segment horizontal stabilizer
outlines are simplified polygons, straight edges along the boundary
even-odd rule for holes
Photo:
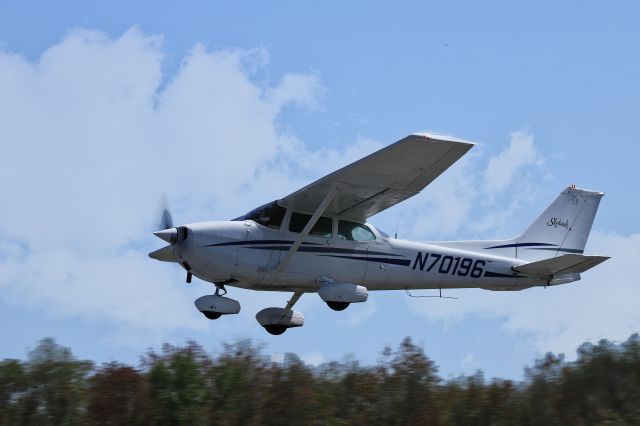
[[[558,274],[582,273],[610,258],[605,256],[588,256],[576,254],[569,254],[557,257],[534,262],[514,267],[512,269],[517,272],[528,275],[543,276],[550,276]]]
[[[177,262],[177,260],[173,254],[173,249],[171,245],[169,245],[153,252],[149,253],[149,257],[157,260],[169,262]]]

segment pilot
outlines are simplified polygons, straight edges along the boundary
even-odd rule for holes
[[[267,208],[259,213],[258,222],[263,225],[267,227],[270,221],[270,218]]]

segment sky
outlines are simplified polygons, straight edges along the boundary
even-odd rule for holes
[[[291,351],[313,366],[350,355],[364,364],[375,363],[385,345],[394,346],[410,335],[438,365],[445,378],[482,370],[486,377],[523,378],[523,367],[550,350],[572,359],[579,344],[604,338],[617,342],[640,330],[640,277],[636,270],[640,253],[639,143],[637,129],[640,116],[640,5],[636,2],[414,2],[205,2],[43,2],[26,1],[0,3],[0,198],[0,358],[21,357],[41,339],[50,335],[81,358],[137,364],[139,354],[168,342],[179,345],[193,338],[214,354],[224,343],[250,337],[276,360]],[[402,292],[372,292],[368,301],[340,313],[329,310],[317,295],[304,295],[295,307],[305,315],[305,326],[278,336],[267,335],[254,319],[255,313],[267,306],[284,306],[289,295],[232,289],[228,295],[242,302],[241,314],[210,322],[194,309],[193,301],[214,289],[198,279],[186,286],[182,269],[147,258],[147,253],[163,246],[153,235],[164,201],[171,207],[176,223],[229,219],[285,195],[342,166],[414,132],[433,131],[477,142],[475,148],[420,194],[372,218],[370,222],[391,234],[413,240],[504,239],[520,233],[568,184],[605,192],[585,253],[613,256],[574,284],[511,293],[476,290],[448,291],[459,299],[412,299]]]

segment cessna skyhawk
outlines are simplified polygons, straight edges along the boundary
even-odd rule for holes
[[[303,326],[304,314],[291,309],[304,293],[316,293],[333,310],[342,311],[352,303],[366,302],[369,291],[380,290],[475,288],[498,291],[517,291],[536,286],[551,286],[579,280],[581,273],[605,261],[608,257],[582,255],[601,198],[603,193],[567,187],[535,221],[517,237],[507,240],[444,242],[415,242],[393,238],[366,222],[370,217],[418,193],[466,153],[474,144],[460,139],[432,134],[413,134],[324,177],[285,197],[267,204],[233,220],[202,222],[173,227],[170,214],[165,210],[162,229],[154,234],[170,244],[148,255],[153,259],[178,263],[187,271],[187,283],[195,276],[216,286],[215,294],[201,297],[195,301],[195,307],[209,319],[239,313],[240,302],[224,296],[228,286],[264,291],[293,292],[285,307],[269,307],[258,312],[255,319],[271,334],[282,334],[289,328]]]

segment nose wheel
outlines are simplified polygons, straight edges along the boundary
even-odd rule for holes
[[[211,320],[214,320],[219,319],[222,315],[222,313],[209,311],[202,311],[203,315],[207,318]],[[220,297],[221,297],[227,294],[227,291],[223,284],[215,284],[216,289],[214,295]]]
[[[213,295],[202,296],[194,302],[196,307],[207,319],[214,320],[219,319],[222,315],[237,314],[240,310],[240,305],[238,301],[223,296],[228,293],[223,284],[215,283],[216,289]]]
[[[220,318],[222,314],[221,313],[206,311],[205,311],[201,313],[203,313],[205,317],[211,320],[214,320]]]

